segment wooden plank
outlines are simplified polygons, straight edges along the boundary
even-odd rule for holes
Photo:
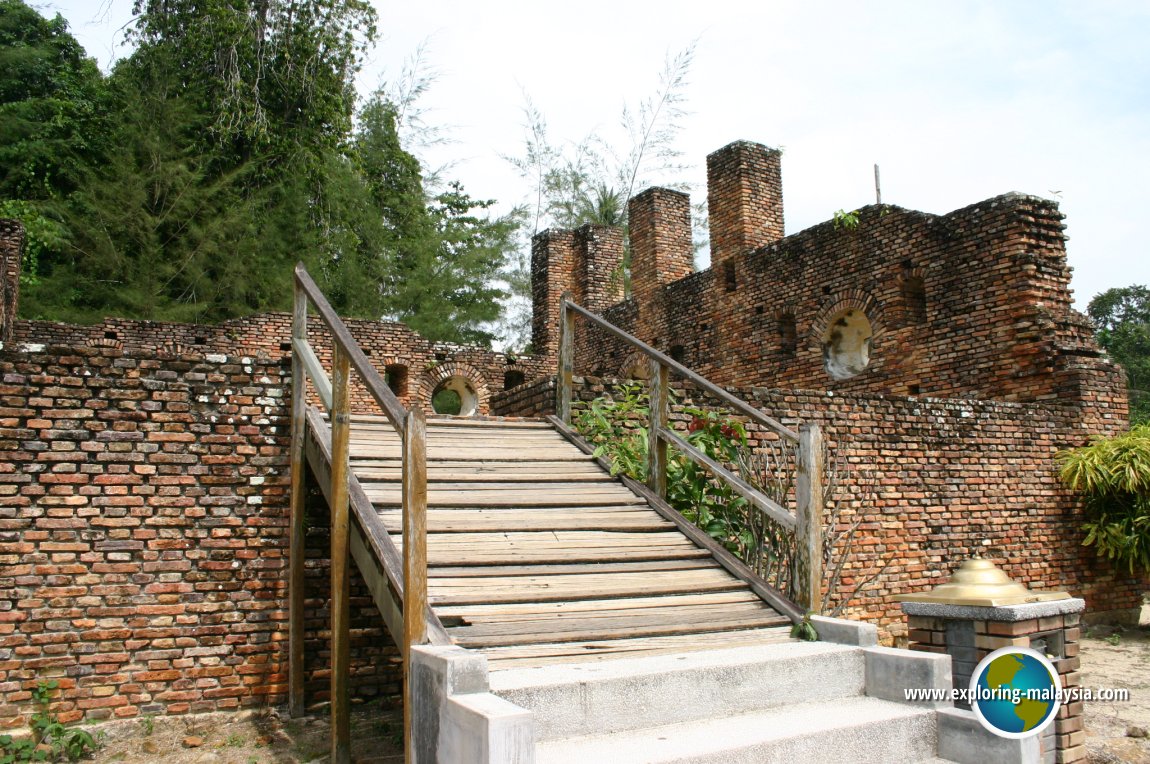
[[[591,473],[568,472],[549,474],[542,472],[518,472],[510,470],[501,472],[485,469],[467,471],[462,469],[446,469],[434,464],[429,464],[428,475],[429,485],[440,485],[450,482],[469,484],[503,482],[526,483],[545,483],[552,478],[564,482],[608,482],[602,473],[597,472]],[[364,466],[353,461],[352,467],[363,484],[378,483],[393,483],[401,480],[401,472],[398,466],[383,468]]]
[[[459,461],[484,462],[499,461],[510,463],[550,462],[554,461],[573,462],[588,462],[587,456],[573,452],[559,450],[537,451],[526,453],[518,449],[501,450],[480,448],[463,450],[445,448],[438,451],[431,449],[428,453],[429,462],[444,459]],[[400,451],[398,446],[391,448],[365,447],[361,446],[352,448],[352,458],[359,460],[364,459],[394,459],[399,457]]]
[[[650,506],[663,516],[677,525],[683,534],[702,548],[709,550],[714,558],[731,574],[748,585],[762,598],[778,611],[787,615],[795,622],[802,620],[804,612],[794,604],[790,602],[753,571],[708,535],[685,518],[665,501],[656,496],[639,482],[621,475],[621,482],[637,494],[647,499]],[[594,450],[582,437],[554,417],[547,417],[557,430],[588,455]],[[600,460],[600,465],[607,466]]]
[[[513,506],[522,508],[533,507],[616,506],[622,504],[641,507],[645,502],[633,497],[627,498],[614,494],[550,495],[537,491],[514,494],[506,492],[484,494],[477,492],[460,491],[442,492],[429,488],[428,497],[429,504],[438,508],[456,507],[465,508],[494,508],[502,506]],[[401,497],[397,490],[378,487],[367,493],[372,503],[381,507],[398,505]]]
[[[654,359],[650,359],[648,442],[647,485],[658,497],[665,498],[667,490],[667,444],[662,436],[668,417],[668,393],[669,383],[668,368]]]
[[[565,423],[570,423],[574,361],[574,314],[571,310],[571,293],[564,291],[559,306],[558,346],[557,357],[556,410],[558,418]]]
[[[694,548],[693,544],[677,531],[636,532],[624,531],[579,530],[554,532],[508,531],[502,530],[493,532],[430,534],[428,540],[429,546],[443,548],[453,547],[483,549],[513,546],[569,548],[575,546],[590,545],[603,548],[635,546],[641,547],[658,546]]]
[[[457,427],[464,428],[484,428],[535,429],[552,430],[551,426],[541,419],[511,418],[490,417],[486,418],[472,417],[452,417],[432,416],[427,418],[427,425],[429,430]],[[390,420],[384,416],[358,413],[353,415],[352,422],[357,425],[377,425],[390,424]]]
[[[399,647],[403,639],[403,615],[388,584],[387,578],[370,548],[362,530],[357,523],[353,522],[351,528],[350,550],[353,558],[392,637],[394,643]]]
[[[421,409],[414,409],[407,414],[405,423],[402,486],[402,508],[404,579],[403,619],[404,703],[405,740],[413,741],[416,722],[413,707],[414,679],[411,672],[412,646],[426,644],[428,636],[426,625],[425,611],[429,607],[427,563],[428,558],[427,535],[426,426]],[[414,751],[410,742],[406,747],[405,756],[409,762],[414,761]]]
[[[800,440],[796,458],[796,501],[798,516],[796,540],[799,563],[798,581],[799,585],[798,603],[810,612],[820,613],[822,608],[823,554],[822,530],[824,509],[823,485],[824,453],[821,432],[817,424],[806,424],[800,430]]]
[[[330,687],[331,711],[331,761],[337,764],[350,764],[350,700],[349,695],[350,665],[350,530],[348,484],[349,381],[350,364],[346,354],[337,344],[333,358],[333,384],[331,440],[330,559],[331,583],[331,664]]]
[[[573,495],[615,495],[630,499],[638,498],[612,478],[606,478],[596,482],[580,481],[567,482],[558,480],[548,481],[541,484],[527,484],[515,482],[496,482],[486,481],[475,483],[446,479],[441,480],[429,485],[429,489],[441,493],[458,493],[482,495],[496,493],[506,493],[510,495],[535,494],[542,490],[557,493],[569,493]],[[392,482],[370,480],[360,478],[361,485],[370,493],[374,490],[387,490],[394,486]]]
[[[333,405],[333,391],[331,381],[311,346],[305,338],[293,338],[292,342],[294,353],[294,357],[298,357],[307,375],[311,380],[318,395],[327,410],[331,410]]]
[[[429,510],[428,531],[436,533],[490,532],[512,527],[522,531],[573,530],[593,529],[604,530],[659,531],[674,529],[674,525],[650,511],[597,513],[593,511],[576,513],[553,511],[521,511],[512,509],[476,510]],[[381,511],[380,516],[389,532],[398,532],[403,524],[399,510]]]
[[[434,576],[445,577],[483,577],[538,576],[563,574],[596,573],[652,572],[706,569],[719,569],[718,563],[707,559],[690,559],[686,560],[666,560],[605,563],[595,563],[583,565],[525,565],[494,567],[438,567],[432,571]]]
[[[429,594],[434,609],[446,606],[598,600],[678,594],[746,590],[746,585],[721,571],[700,570],[696,571],[675,571],[670,576],[649,573],[581,574],[568,576],[554,575],[537,577],[523,576],[498,579],[459,578],[455,579],[430,577]]]
[[[461,619],[474,622],[486,622],[502,620],[525,620],[533,618],[557,618],[569,615],[581,616],[653,608],[679,608],[685,606],[710,606],[729,607],[733,605],[752,604],[766,607],[754,593],[745,588],[740,590],[665,595],[654,597],[638,597],[603,600],[584,600],[565,602],[506,603],[482,605],[443,606],[437,609],[450,623],[458,623]]]
[[[304,631],[305,627],[306,491],[304,467],[307,417],[303,361],[293,352],[292,363],[292,405],[290,467],[291,492],[290,499],[289,574],[289,715],[295,719],[305,714],[305,652]],[[294,291],[292,338],[307,337],[307,299],[297,287]]]
[[[483,553],[468,549],[450,550],[432,550],[430,562],[431,566],[443,565],[456,566],[466,564],[481,566],[486,565],[572,563],[585,563],[617,560],[624,556],[628,559],[639,560],[655,560],[675,558],[683,559],[707,557],[706,551],[693,548],[681,548],[677,549],[636,547],[621,552],[609,549],[590,549],[581,547],[565,549],[539,549],[523,548],[516,550],[491,550]]]
[[[764,606],[755,612],[735,612],[724,610],[702,613],[693,618],[682,616],[669,620],[661,620],[651,613],[642,613],[627,617],[604,617],[582,621],[514,624],[499,624],[450,628],[449,632],[457,644],[463,647],[474,648],[561,642],[565,641],[576,642],[597,639],[619,639],[704,633],[731,629],[760,628],[790,624],[789,619]]]
[[[743,646],[790,642],[789,627],[769,627],[765,628],[698,634],[617,640],[602,640],[488,648],[483,650],[491,671],[523,667],[573,663],[597,662],[621,658],[711,650]]]
[[[400,428],[406,415],[405,409],[384,381],[378,371],[360,348],[345,325],[332,308],[326,298],[307,272],[302,263],[298,263],[295,269],[295,283],[305,293],[321,319],[328,329],[333,339],[334,346],[343,349],[347,356],[350,364],[358,372],[360,380],[379,405],[394,428]]]

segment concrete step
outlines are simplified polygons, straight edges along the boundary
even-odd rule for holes
[[[752,713],[584,737],[543,741],[536,746],[536,764],[585,764],[589,762],[627,762],[631,764],[701,764],[713,762],[727,764],[782,762],[856,763],[933,761],[936,757],[937,737],[934,711],[867,697],[851,697],[827,702],[794,704]],[[691,696],[682,696],[678,702],[693,703]]]
[[[491,692],[534,713],[538,742],[593,734],[600,735],[739,716],[747,713],[860,696],[865,692],[865,659],[860,648],[817,642],[790,642],[775,644],[579,664],[493,671],[490,676]]]

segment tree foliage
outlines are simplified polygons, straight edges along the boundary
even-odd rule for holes
[[[63,18],[48,22],[18,0],[0,0],[0,31],[10,63],[0,74],[0,121],[36,126],[46,113],[60,114],[58,131],[5,129],[0,144],[13,170],[0,179],[0,212],[24,219],[32,239],[22,311],[32,317],[91,322],[108,315],[161,320],[212,321],[290,305],[292,265],[302,259],[341,314],[404,320],[433,340],[490,342],[485,326],[498,317],[501,290],[492,284],[512,245],[517,218],[492,218],[489,202],[474,200],[458,183],[428,195],[418,160],[405,150],[398,137],[397,120],[414,118],[411,103],[395,104],[380,92],[370,96],[356,115],[355,75],[376,34],[376,13],[368,0],[136,0],[133,53],[104,78],[68,33]]]
[[[1150,425],[1140,425],[1117,437],[1096,439],[1091,445],[1058,453],[1062,481],[1081,495],[1087,519],[1083,526],[1087,534],[1084,543],[1096,547],[1098,554],[1126,567],[1132,574],[1135,570],[1150,571]]]
[[[1111,289],[1097,295],[1090,302],[1087,310],[1096,327],[1098,343],[1116,362],[1122,365],[1127,373],[1130,396],[1130,418],[1132,423],[1150,423],[1150,289],[1144,286],[1135,285],[1128,287]]]
[[[694,42],[681,51],[666,58],[655,90],[635,106],[625,105],[618,120],[619,136],[610,138],[596,131],[577,142],[556,142],[549,133],[546,116],[525,93],[523,151],[518,155],[504,157],[527,184],[531,194],[520,212],[526,221],[523,230],[529,240],[521,244],[520,253],[530,252],[530,237],[550,227],[569,229],[588,224],[623,227],[625,239],[623,272],[619,275],[628,290],[630,253],[627,235],[627,205],[630,198],[647,186],[659,183],[686,190],[677,176],[687,168],[677,142],[686,114],[686,92],[695,50]],[[504,273],[511,298],[503,333],[524,346],[531,330],[529,258],[523,253]],[[705,231],[705,216],[696,231]],[[695,212],[706,210],[700,204]]]

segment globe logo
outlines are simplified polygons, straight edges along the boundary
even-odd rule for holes
[[[1009,738],[1024,738],[1038,734],[1055,719],[1061,702],[1061,683],[1057,670],[1045,656],[1031,648],[1005,647],[990,653],[977,666],[972,676],[970,687],[971,708],[986,729],[999,736]]]

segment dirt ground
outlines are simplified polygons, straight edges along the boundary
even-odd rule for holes
[[[211,714],[183,717],[161,717],[100,725],[106,734],[104,744],[92,760],[100,764],[270,764],[298,764],[327,761],[329,752],[330,728],[327,715],[320,714],[291,719],[278,710],[246,711],[235,714]],[[377,702],[354,707],[352,715],[352,761],[356,764],[398,764],[403,761],[402,712],[398,707],[382,707]]]
[[[297,764],[326,761],[329,748],[329,727],[325,714],[290,720],[275,710],[257,712],[146,719],[100,725],[106,736],[103,747],[93,759],[99,764],[169,764]],[[1137,628],[1088,627],[1081,642],[1082,686],[1091,689],[1129,689],[1129,702],[1086,702],[1086,742],[1092,764],[1150,764],[1150,657],[1150,624]],[[402,713],[397,707],[383,707],[375,703],[356,707],[352,719],[353,761],[359,764],[396,764],[402,761]]]
[[[1129,689],[1130,701],[1118,702],[1089,702],[1085,703],[1086,743],[1092,764],[1116,764],[1120,763],[1150,764],[1150,679],[1150,628],[1144,616],[1142,626],[1137,628],[1094,627],[1086,629],[1080,648],[1082,687],[1092,689]]]

